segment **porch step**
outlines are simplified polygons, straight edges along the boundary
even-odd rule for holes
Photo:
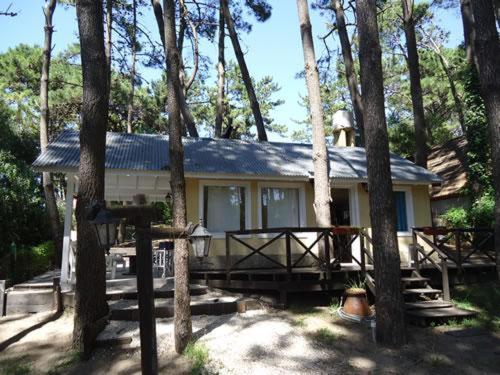
[[[437,294],[441,294],[442,292],[442,290],[435,289],[431,288],[408,288],[404,290],[403,289],[403,294],[406,295],[418,295],[431,294],[429,295]]]
[[[431,322],[438,323],[444,323],[450,320],[460,320],[473,317],[478,314],[474,311],[468,310],[455,307],[444,307],[442,308],[436,308],[413,310],[407,310],[406,314],[410,321],[410,322],[421,325],[426,325]]]
[[[6,308],[5,312],[7,316],[17,314],[28,314],[51,311],[53,308],[53,302],[54,300],[52,287],[49,289],[23,289],[19,290],[10,288],[6,291],[5,300]]]
[[[123,289],[124,290],[117,289],[112,290],[107,290],[106,297],[108,301],[124,299],[133,300],[137,299],[137,291],[133,290]],[[163,288],[159,289],[154,289],[154,297],[166,299],[167,298],[173,298],[174,294],[174,289],[170,288]],[[190,286],[190,295],[192,296],[206,294],[208,289],[208,286],[192,284]]]
[[[439,300],[431,300],[429,301],[407,302],[405,303],[405,307],[407,311],[410,310],[418,310],[431,309],[446,308],[453,307],[453,304],[445,301]]]
[[[419,276],[412,276],[410,277],[402,277],[401,280],[404,283],[423,282],[430,282],[430,278],[423,277]]]
[[[53,282],[36,282],[30,283],[32,282],[25,282],[27,283],[23,283],[12,286],[11,289],[16,291],[27,290],[33,290],[48,289],[52,290],[53,286]]]
[[[192,296],[191,301],[191,315],[222,315],[237,312],[238,308],[238,297],[228,296],[215,293],[211,293],[204,295]],[[118,320],[139,321],[139,308],[137,300],[120,300],[109,302],[110,310],[110,320]],[[156,318],[169,318],[174,316],[174,299],[155,299],[155,314]]]

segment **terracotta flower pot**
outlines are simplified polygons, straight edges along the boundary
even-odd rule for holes
[[[343,305],[343,311],[348,314],[358,316],[363,318],[373,315],[368,304],[366,292],[364,289],[358,288],[350,288],[345,291],[345,297]]]

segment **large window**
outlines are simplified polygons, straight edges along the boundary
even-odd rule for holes
[[[261,202],[261,224],[263,229],[285,227],[300,227],[301,223],[301,215],[303,215],[300,209],[300,188],[262,187],[260,192]]]
[[[233,230],[242,230],[246,229],[246,187],[242,186],[217,186],[205,185],[203,188],[203,216],[205,225],[210,232],[215,233],[220,233]]]
[[[407,192],[403,191],[395,191],[394,194],[395,198],[396,214],[396,224],[398,232],[408,232],[409,230],[408,210],[407,203]]]

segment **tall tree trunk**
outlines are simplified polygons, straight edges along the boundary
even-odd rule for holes
[[[471,5],[471,0],[460,0],[460,8],[462,16],[463,27],[464,37],[464,43],[466,51],[466,59],[469,65],[474,63],[474,23]]]
[[[137,1],[133,0],[132,3],[133,20],[133,24],[131,46],[131,58],[130,81],[130,91],[128,97],[128,102],[127,125],[127,133],[133,133],[132,122],[133,124],[134,104],[135,86],[136,72],[137,32]]]
[[[474,47],[482,94],[484,100],[490,134],[492,153],[493,186],[495,190],[495,245],[497,269],[498,278],[500,279],[500,51],[499,36],[496,29],[493,4],[491,0],[473,0],[472,7],[475,23],[475,28]]]
[[[388,138],[384,106],[384,96],[381,54],[377,21],[377,10],[375,0],[356,0],[356,4],[359,38],[359,55],[365,126],[366,152],[369,193],[370,216],[372,229],[376,296],[377,324],[376,330],[377,340],[381,344],[398,346],[406,343],[406,334],[403,299],[401,287],[400,258],[396,233],[395,208],[392,186],[389,153]]]
[[[330,206],[331,199],[330,194],[329,170],[330,170],[328,154],[326,145],[325,132],[323,121],[323,112],[320,94],[320,86],[319,75],[315,55],[311,25],[310,20],[307,0],[297,0],[297,5],[304,58],[305,73],[312,126],[313,140],[314,191],[314,206],[316,218],[316,222],[319,227],[330,227],[331,223]]]
[[[224,115],[224,107],[225,85],[225,29],[224,14],[221,0],[219,8],[219,25],[218,48],[218,58],[217,71],[218,75],[217,88],[216,115],[214,137],[219,139],[222,135],[222,130]]]
[[[238,38],[234,23],[229,9],[228,0],[221,0],[220,3],[223,9],[225,21],[234,50],[245,86],[256,125],[258,137],[259,141],[267,141],[268,139],[259,105],[254,88]]]
[[[81,57],[83,80],[83,92],[81,114],[79,184],[76,213],[78,238],[76,260],[75,310],[73,340],[73,347],[88,356],[91,350],[96,337],[106,322],[108,310],[106,299],[106,279],[104,251],[99,248],[94,230],[86,218],[86,211],[90,204],[104,201],[105,155],[106,131],[108,120],[108,85],[103,24],[103,1],[77,0],[76,5],[81,51]]]
[[[334,0],[332,4],[336,15],[336,24],[342,50],[342,52],[345,69],[346,78],[350,94],[357,126],[359,130],[361,138],[361,145],[365,146],[364,133],[363,111],[361,93],[360,95],[352,54],[351,45],[350,43],[345,20],[345,15],[343,7],[340,0]]]
[[[183,90],[179,86],[179,91],[180,109],[183,121],[186,128],[188,132],[191,137],[199,137],[196,126],[194,118],[189,110],[188,106]],[[160,0],[151,0],[151,2],[157,23],[163,47],[165,48],[165,26],[164,22],[162,5]]]
[[[41,77],[40,84],[40,144],[42,152],[46,151],[48,144],[48,125],[50,121],[50,116],[48,99],[49,87],[49,79],[52,44],[52,36],[53,30],[52,19],[56,6],[56,0],[49,0],[45,5],[43,9],[45,20],[45,25],[44,30],[45,34]],[[48,217],[50,222],[51,230],[56,252],[54,261],[56,265],[60,266],[62,250],[62,229],[51,174],[44,171],[42,175],[44,193]]]
[[[407,56],[407,61],[410,77],[410,88],[414,119],[415,137],[415,164],[427,168],[427,157],[428,153],[426,128],[421,85],[420,79],[419,62],[419,58],[417,48],[415,30],[415,23],[413,11],[414,4],[412,0],[402,0],[403,16],[403,23],[406,40]]]
[[[111,90],[111,82],[112,60],[112,34],[113,12],[113,0],[106,0],[106,42],[105,46],[106,62],[108,82],[108,90]]]
[[[181,104],[180,97],[180,84],[179,75],[180,57],[176,42],[175,29],[175,5],[174,0],[164,0],[165,49],[167,72],[168,87],[167,110],[169,114],[169,144],[170,166],[170,181],[173,205],[172,212],[172,222],[174,227],[183,228],[187,225],[186,212],[186,198],[184,172],[184,155],[181,135],[182,131],[181,127],[180,110]],[[174,255],[175,274],[174,311],[174,326],[175,348],[178,353],[182,353],[191,338],[192,332],[189,287],[189,254],[188,241],[184,239],[176,239]]]

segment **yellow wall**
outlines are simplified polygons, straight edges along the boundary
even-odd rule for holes
[[[431,220],[430,203],[428,193],[428,189],[426,185],[411,186],[413,209],[414,216],[413,219],[415,226],[424,226],[431,225]],[[200,183],[199,179],[190,178],[186,179],[187,213],[188,220],[194,223],[198,222],[200,218],[199,205],[199,199],[200,195],[199,191]],[[361,227],[370,227],[368,195],[359,183],[357,187],[359,210],[359,223]],[[315,217],[313,205],[314,200],[313,185],[309,182],[303,182],[305,191],[306,221],[306,226],[315,226]],[[259,181],[250,181],[251,195],[251,229],[258,229],[258,185]],[[222,238],[213,238],[209,255],[213,256],[225,256],[225,240]],[[400,236],[398,237],[402,263],[408,261],[408,246],[411,242],[411,236]],[[284,254],[284,241],[278,241],[278,243],[266,251],[266,254]],[[231,246],[231,250],[232,254],[248,254],[249,250],[245,248],[241,245],[232,241]],[[252,238],[245,238],[245,241],[254,246],[265,242],[265,238],[255,236]],[[292,240],[293,248],[297,245]],[[395,188],[402,187],[395,184]]]

